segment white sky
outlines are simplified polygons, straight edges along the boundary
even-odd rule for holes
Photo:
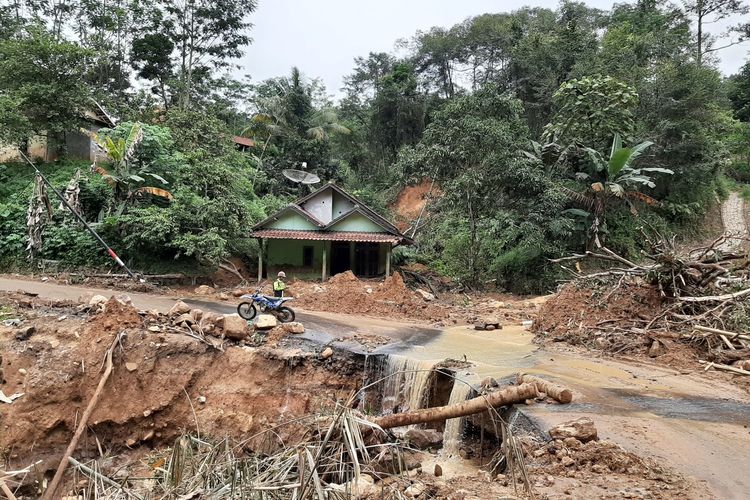
[[[298,66],[307,77],[321,77],[329,93],[339,96],[343,77],[352,71],[355,57],[365,56],[370,52],[393,52],[396,39],[410,37],[418,30],[425,30],[435,26],[449,27],[471,16],[487,13],[508,12],[527,5],[554,8],[559,4],[555,0],[289,0],[259,0],[258,10],[250,17],[255,26],[252,31],[253,43],[239,61],[241,75],[251,75],[253,82],[288,74],[291,67]],[[720,51],[720,68],[724,74],[733,74],[748,58],[749,42]],[[608,10],[614,2],[610,0],[586,0],[587,5]],[[711,30],[722,31],[727,23],[711,24]],[[738,20],[731,20],[728,24],[734,24]]]

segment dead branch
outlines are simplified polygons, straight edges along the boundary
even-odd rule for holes
[[[712,368],[730,372],[737,374],[746,375],[750,375],[750,371],[745,370],[731,366],[719,363],[711,362],[707,362],[699,359],[699,363],[706,364],[705,370]]]
[[[41,500],[51,500],[55,497],[56,491],[59,487],[70,458],[75,450],[82,435],[87,426],[88,421],[96,406],[103,391],[104,387],[110,376],[113,368],[113,353],[114,349],[119,342],[121,333],[117,333],[106,353],[106,365],[97,387],[82,416],[77,429],[64,454],[53,478],[43,496]]]

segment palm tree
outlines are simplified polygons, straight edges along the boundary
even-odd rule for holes
[[[128,204],[145,195],[152,195],[172,201],[173,196],[170,192],[158,187],[140,185],[146,182],[146,177],[150,177],[164,185],[169,184],[164,178],[148,170],[148,166],[138,165],[133,161],[136,148],[143,138],[143,129],[140,123],[133,123],[126,138],[113,139],[109,136],[102,136],[96,133],[88,133],[98,147],[111,161],[109,170],[97,165],[98,154],[91,169],[100,174],[103,178],[113,189],[115,199],[119,204],[117,211],[118,215],[122,213]]]
[[[601,247],[600,234],[604,221],[604,216],[609,205],[618,202],[625,202],[633,215],[639,215],[634,202],[641,202],[653,206],[659,204],[657,200],[635,189],[640,186],[655,187],[655,182],[650,174],[655,173],[673,174],[672,170],[654,167],[634,168],[633,163],[647,149],[653,144],[650,140],[631,147],[623,147],[621,135],[615,134],[609,156],[606,160],[601,153],[590,148],[584,148],[594,166],[594,174],[579,173],[575,176],[580,180],[594,180],[586,190],[579,192],[565,187],[561,188],[579,208],[568,209],[566,212],[574,215],[593,219],[590,229],[589,246]]]

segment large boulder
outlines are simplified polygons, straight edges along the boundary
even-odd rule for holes
[[[195,293],[199,295],[209,295],[213,294],[215,290],[211,287],[207,285],[201,285],[194,290],[194,294]]]
[[[411,447],[423,450],[440,446],[443,440],[443,434],[437,430],[431,429],[424,429],[410,428],[403,434],[403,438],[408,441],[408,442]]]
[[[260,314],[256,319],[254,325],[257,330],[267,330],[275,327],[279,324],[275,316],[267,314]]]
[[[242,340],[246,338],[248,334],[248,330],[247,321],[236,314],[232,314],[223,316],[224,320],[223,332],[225,337],[236,340]]]
[[[292,322],[288,323],[285,323],[281,325],[286,332],[294,334],[302,334],[305,332],[305,328],[303,324],[299,322]]]
[[[421,289],[415,289],[416,293],[420,295],[425,301],[434,301],[436,297],[435,296],[435,295],[431,293]]]
[[[93,295],[89,300],[88,304],[93,307],[103,306],[108,300],[106,296],[100,295]]]
[[[549,432],[551,438],[563,440],[567,438],[575,438],[583,443],[598,439],[597,430],[592,420],[586,416],[578,419],[562,423],[550,429]]]
[[[179,299],[170,310],[169,313],[168,311],[169,316],[177,316],[190,313],[191,309],[189,305]]]

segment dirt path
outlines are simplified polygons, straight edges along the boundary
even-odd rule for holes
[[[742,238],[748,237],[748,231],[744,216],[744,201],[738,192],[732,192],[729,197],[722,205],[722,220],[725,232],[734,236],[721,245],[720,249],[726,251],[730,251],[742,245],[744,241]]]

